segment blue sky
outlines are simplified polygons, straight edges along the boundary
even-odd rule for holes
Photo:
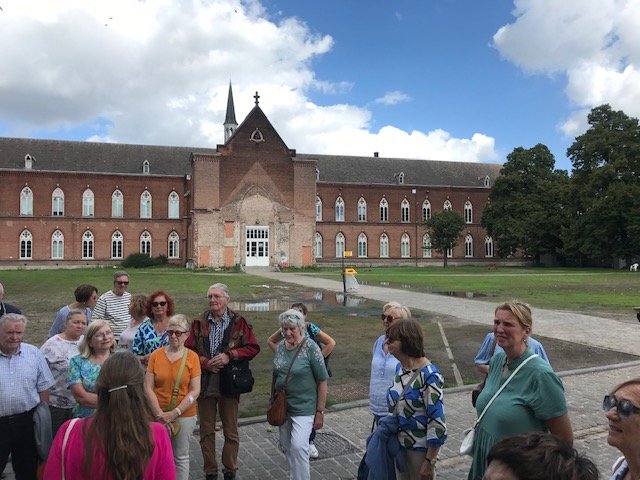
[[[238,122],[252,109],[254,91],[260,91],[260,105],[290,148],[301,152],[383,156],[443,160],[502,162],[514,147],[545,143],[556,157],[556,168],[572,169],[565,150],[586,128],[586,112],[606,102],[632,116],[640,117],[640,2],[628,0],[583,0],[574,3],[549,0],[480,1],[476,0],[319,1],[271,0],[254,1],[100,0],[0,0],[0,42],[11,47],[0,50],[0,135],[26,137],[212,147],[223,141],[222,127],[228,83],[233,82]]]

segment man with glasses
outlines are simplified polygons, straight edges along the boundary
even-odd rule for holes
[[[13,469],[18,480],[35,480],[37,466],[39,461],[34,434],[34,412],[38,404],[49,400],[49,390],[54,384],[54,380],[43,354],[34,346],[22,342],[27,320],[22,314],[10,313],[0,317],[0,433],[0,473],[2,473],[11,454]]]
[[[224,439],[222,454],[224,480],[235,479],[238,466],[237,461],[239,446],[239,437],[237,425],[238,417],[239,395],[228,395],[220,393],[220,372],[229,362],[246,359],[251,360],[259,353],[260,348],[250,325],[244,318],[228,308],[230,298],[227,285],[217,283],[209,287],[207,294],[209,308],[192,323],[189,337],[184,344],[198,354],[202,371],[201,393],[197,400],[200,425],[200,443],[204,461],[204,471],[206,480],[218,479],[218,467],[215,448],[215,436],[216,414],[219,413],[222,424]]]
[[[129,274],[125,271],[116,271],[113,276],[114,280],[113,285],[113,289],[107,291],[100,296],[93,311],[92,320],[102,319],[108,321],[117,342],[121,333],[129,326],[131,319],[129,312],[129,306],[131,299],[131,294],[127,291],[129,283]]]

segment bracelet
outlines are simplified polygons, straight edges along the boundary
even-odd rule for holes
[[[436,461],[437,463],[437,458],[433,459],[431,459],[427,457],[425,457],[425,461],[429,463],[431,465],[435,467]]]
[[[324,411],[322,410],[317,410],[316,413],[318,413],[322,415],[324,414]]]
[[[177,407],[174,409],[178,412],[178,416],[181,416],[182,415],[182,411]]]

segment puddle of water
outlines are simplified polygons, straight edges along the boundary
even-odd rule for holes
[[[287,310],[294,303],[299,302],[303,302],[307,307],[310,312],[332,310],[338,308],[354,309],[355,310],[345,312],[345,315],[352,316],[370,316],[370,310],[378,308],[372,301],[362,298],[339,292],[336,293],[317,290],[311,291],[306,291],[302,290],[290,295],[281,295],[277,298],[264,298],[247,301],[230,301],[230,308],[234,310],[247,311],[274,312],[281,312]],[[264,285],[265,289],[271,287]]]
[[[366,285],[376,285],[407,290],[418,290],[422,292],[460,298],[477,298],[492,297],[493,295],[470,291],[448,291],[440,290],[430,286],[417,286],[415,287],[410,284],[404,283],[400,283],[396,284],[392,282],[384,281],[376,282],[360,281],[361,284]]]

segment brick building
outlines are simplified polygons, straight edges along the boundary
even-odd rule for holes
[[[286,145],[257,103],[241,125],[236,124],[231,87],[224,126],[225,143],[214,149],[6,138],[0,138],[0,266],[29,266],[114,265],[133,252],[167,256],[171,262],[199,267],[288,264],[297,266],[339,262],[344,252],[351,253],[350,264],[426,264],[441,261],[431,247],[423,222],[434,212],[448,207],[463,214],[467,224],[460,243],[450,254],[452,262],[480,263],[493,256],[493,243],[480,224],[482,210],[501,165],[387,158],[298,154]]]

